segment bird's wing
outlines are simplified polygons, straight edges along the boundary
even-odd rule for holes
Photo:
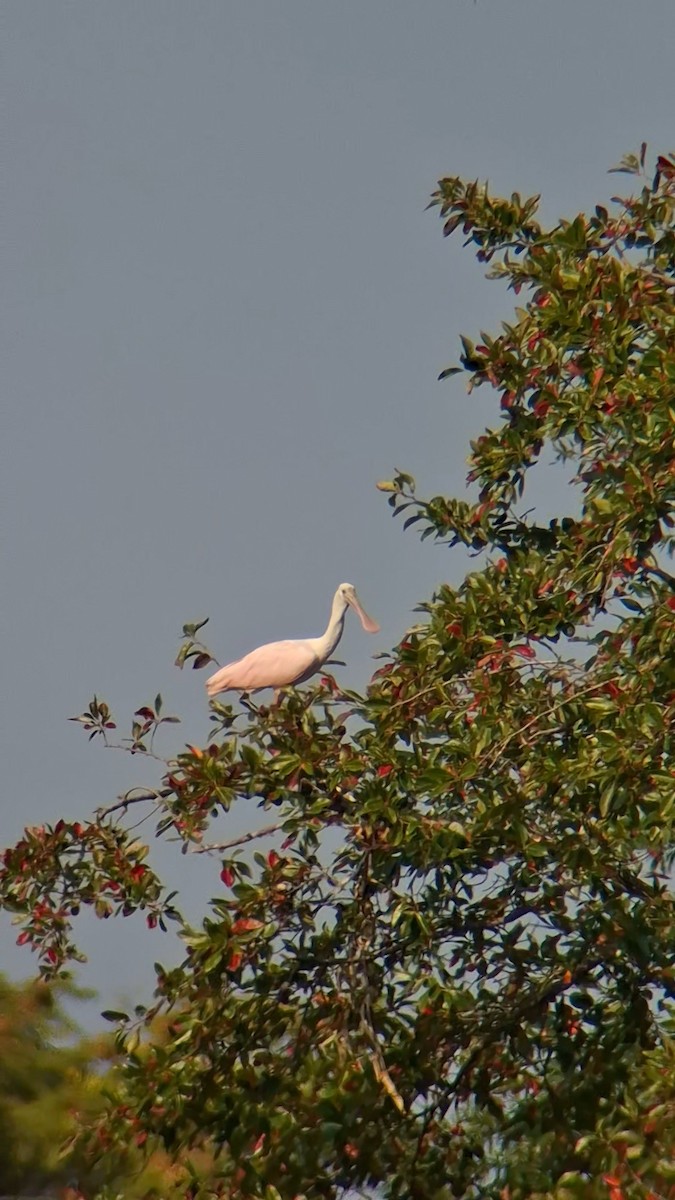
[[[208,679],[206,684],[207,692],[212,696],[229,689],[247,691],[269,687],[278,688],[291,685],[310,675],[321,665],[316,651],[309,641],[289,640],[266,644],[256,649],[241,659],[225,666]]]

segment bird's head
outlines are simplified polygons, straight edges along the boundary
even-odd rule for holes
[[[338,594],[344,602],[345,606],[351,606],[357,614],[365,631],[373,634],[379,632],[380,626],[366,612],[360,602],[353,584],[347,583],[341,583],[338,589]]]

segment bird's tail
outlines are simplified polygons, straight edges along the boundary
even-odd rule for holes
[[[229,676],[229,667],[223,667],[207,679],[205,685],[208,696],[212,697],[228,689],[230,685]]]

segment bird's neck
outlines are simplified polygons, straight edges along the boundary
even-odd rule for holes
[[[342,636],[347,605],[342,596],[335,596],[328,625],[325,632],[321,637],[316,639],[317,649],[322,660],[328,658],[336,648]]]

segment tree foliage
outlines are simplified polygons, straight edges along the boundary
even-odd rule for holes
[[[192,1156],[190,1169],[183,1154],[175,1161],[159,1149],[144,1157],[142,1150],[145,1140],[139,1130],[133,1138],[107,1146],[107,1153],[91,1154],[80,1132],[95,1125],[104,1131],[108,1101],[116,1087],[118,1061],[112,1032],[85,1037],[65,1010],[93,997],[65,980],[38,980],[13,985],[0,975],[0,1196],[47,1195],[73,1200],[82,1195],[103,1195],[120,1200],[137,1200],[142,1197],[161,1197],[190,1175],[209,1174],[213,1159],[212,1149]],[[167,1020],[159,1018],[150,1025],[150,1042],[158,1046],[167,1041]]]
[[[405,472],[380,484],[393,510],[425,538],[470,548],[478,561],[458,589],[443,585],[373,677],[364,697],[340,688],[330,676],[274,705],[212,703],[212,730],[205,747],[185,747],[170,759],[155,791],[130,792],[86,824],[63,822],[30,830],[5,855],[1,890],[48,975],[76,956],[72,921],[83,902],[102,915],[143,911],[150,926],[176,921],[187,949],[181,966],[158,969],[155,1002],[134,1016],[116,1015],[125,1071],[102,1124],[82,1136],[98,1149],[133,1139],[178,1155],[190,1147],[217,1147],[207,1181],[180,1182],[184,1196],[319,1200],[353,1189],[395,1200],[545,1197],[632,1200],[675,1196],[675,1041],[675,912],[671,873],[675,822],[675,578],[667,569],[674,545],[675,447],[675,159],[663,156],[647,179],[644,150],[621,165],[636,181],[633,195],[546,229],[537,220],[537,199],[496,198],[481,184],[443,178],[432,198],[448,234],[460,229],[482,263],[523,299],[499,332],[462,342],[461,368],[472,388],[490,386],[499,409],[494,425],[473,442],[466,497],[421,499]],[[184,850],[221,854],[223,886],[199,929],[189,929],[128,823],[154,807],[158,833],[178,837]],[[212,820],[236,804],[274,812],[261,824],[274,844],[265,855],[207,841]],[[529,475],[554,455],[575,471],[568,511],[545,523],[527,506]],[[128,748],[143,755],[165,719],[159,698],[136,713]],[[109,708],[97,699],[79,719],[93,738],[116,737]],[[187,626],[179,661],[204,666],[210,657],[197,625]],[[147,1029],[160,1012],[169,1015],[170,1038],[148,1042]]]
[[[114,1052],[110,1038],[82,1039],[64,1015],[60,998],[76,998],[73,988],[63,983],[55,987],[40,981],[13,986],[0,976],[0,1194],[13,1194],[29,1191],[35,1194],[47,1184],[66,1182],[71,1171],[79,1174],[84,1166],[83,1161],[67,1163],[61,1152],[61,1144],[75,1133],[77,1115],[92,1116],[101,1106],[101,1097],[95,1068]]]

